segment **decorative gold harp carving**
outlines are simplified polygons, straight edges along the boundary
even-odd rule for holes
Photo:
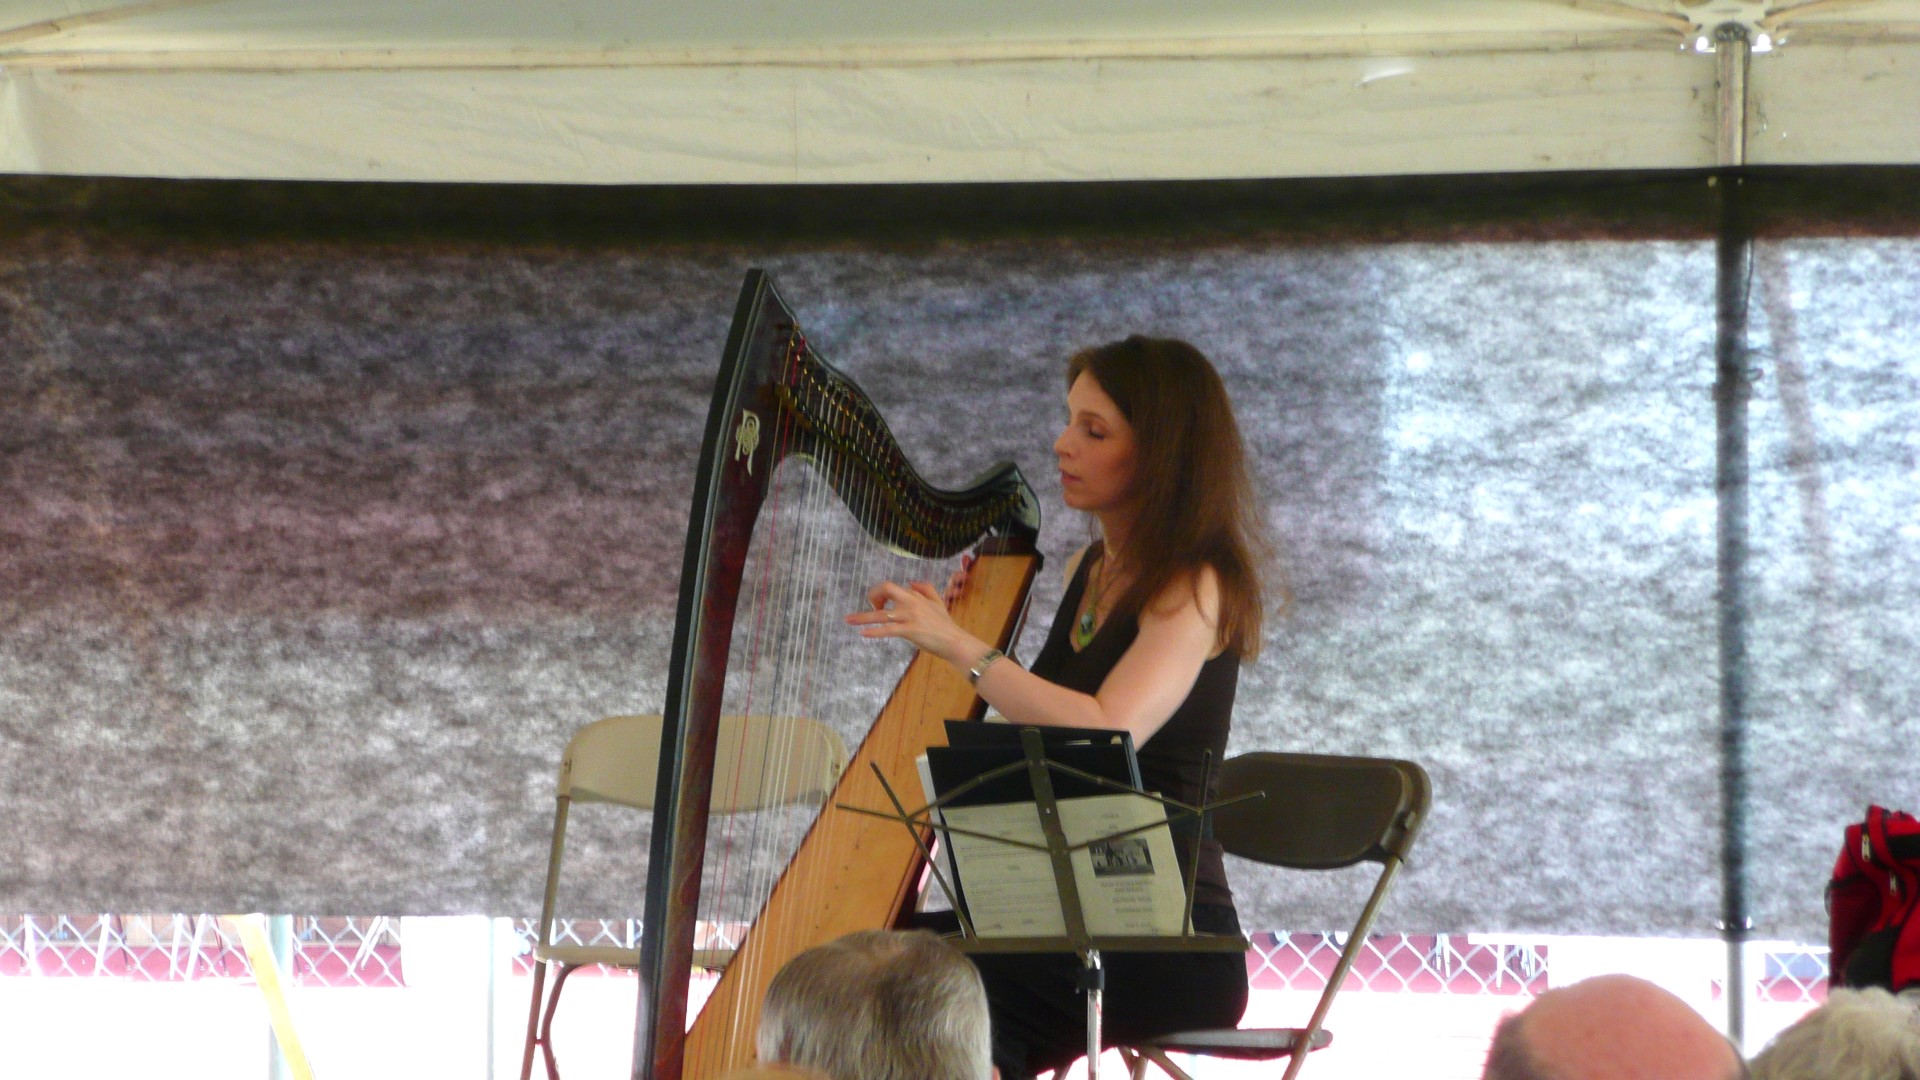
[[[715,737],[724,694],[755,675],[730,669],[740,651],[735,632],[749,552],[776,545],[755,537],[782,464],[804,462],[818,483],[831,490],[873,546],[924,558],[949,559],[970,548],[981,553],[953,610],[960,624],[1003,649],[1011,644],[1036,567],[1037,501],[1015,467],[1002,464],[965,490],[938,490],[919,479],[862,391],[815,355],[766,274],[751,270],[743,288],[712,403],[696,483],[673,644],[643,927],[641,989],[634,1076],[656,1080],[707,1080],[752,1061],[754,1030],[767,983],[790,956],[855,929],[894,926],[908,909],[920,869],[914,842],[895,822],[827,810],[813,823],[688,1030],[688,988],[697,933],[712,924],[699,914],[712,790]],[[944,742],[943,719],[978,715],[982,707],[960,672],[920,655],[895,687],[826,805],[885,806],[875,767],[896,790],[918,791],[914,759],[927,745]],[[864,601],[858,591],[840,597],[841,614]],[[812,558],[837,558],[838,550],[819,550]]]

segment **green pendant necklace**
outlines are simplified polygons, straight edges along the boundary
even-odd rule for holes
[[[1098,623],[1098,610],[1107,576],[1107,565],[1103,551],[1097,569],[1097,575],[1090,584],[1087,605],[1072,629],[1072,640],[1076,649],[1085,649],[1094,638]]]

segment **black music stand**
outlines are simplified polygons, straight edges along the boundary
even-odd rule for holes
[[[840,809],[898,820],[909,830],[938,883],[952,900],[962,934],[957,947],[969,953],[1074,952],[1082,961],[1081,983],[1087,994],[1088,1080],[1097,1080],[1102,1038],[1101,1015],[1104,980],[1101,951],[1245,952],[1249,945],[1245,936],[1198,933],[1192,927],[1192,909],[1200,846],[1211,813],[1221,807],[1262,795],[1257,792],[1201,806],[1191,806],[1081,770],[1049,757],[1040,729],[1029,727],[1020,731],[1021,759],[982,774],[946,792],[918,811],[907,811],[884,775],[874,768],[894,810],[890,813],[836,803]],[[1181,934],[1095,935],[1089,932],[1072,861],[1073,851],[1162,827],[1181,817],[1197,817],[1184,885],[1184,911]],[[982,937],[975,933],[960,890],[944,874],[925,840],[927,831],[960,835],[1047,853],[1066,934],[1035,937]],[[1169,819],[1069,844],[1053,787],[1056,773],[1100,788],[1157,802],[1174,811]],[[973,790],[1024,770],[1046,843],[1044,847],[1004,837],[962,829],[934,819],[934,812],[956,805]],[[1211,778],[1211,756],[1203,767],[1202,792]]]

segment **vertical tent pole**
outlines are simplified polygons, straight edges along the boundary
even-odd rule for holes
[[[293,939],[291,915],[272,915],[266,919],[272,964],[279,970],[292,974]],[[292,1028],[290,1023],[282,1024],[276,1023],[270,1030],[269,1076],[274,1080],[291,1080],[293,1073],[290,1057],[299,1054],[298,1049],[289,1052]],[[269,1000],[284,1001],[283,992],[277,989],[278,983],[276,971],[276,989]],[[283,1003],[275,1015],[284,1011]]]
[[[1752,235],[1745,194],[1747,78],[1751,42],[1746,26],[1728,22],[1713,32],[1718,69],[1719,167],[1715,174],[1718,194],[1715,417],[1716,425],[1717,582],[1722,828],[1722,906],[1720,928],[1727,948],[1726,1033],[1737,1046],[1744,1046],[1746,979],[1743,947],[1749,931],[1745,870],[1748,773],[1746,758],[1747,682],[1748,487],[1749,481],[1748,413],[1752,387],[1746,343],[1752,260]]]

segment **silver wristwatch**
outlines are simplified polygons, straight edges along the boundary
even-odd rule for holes
[[[1002,650],[996,648],[988,650],[968,671],[968,680],[970,684],[976,685],[987,669],[994,663],[1004,657]]]

